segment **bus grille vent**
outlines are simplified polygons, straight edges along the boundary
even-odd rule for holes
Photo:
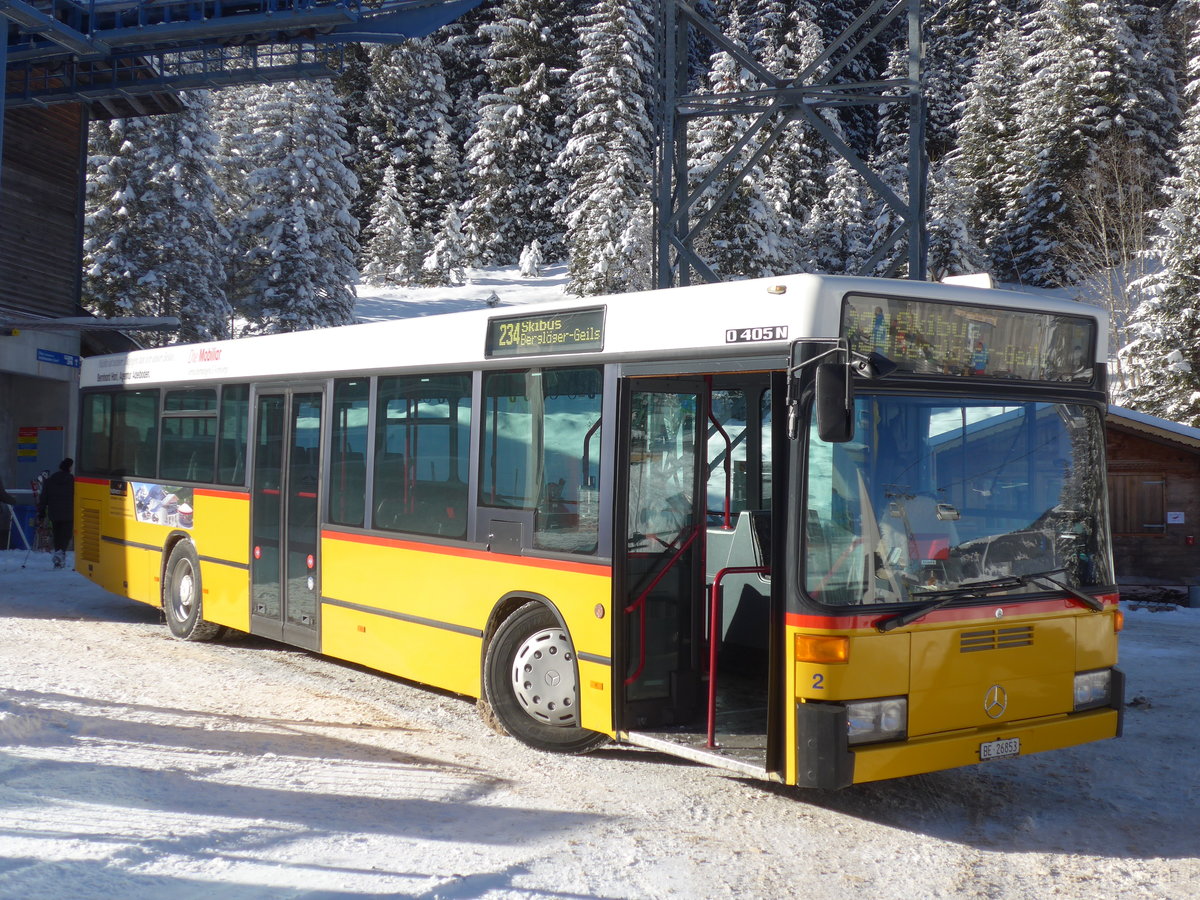
[[[95,563],[100,562],[100,509],[85,507],[81,511],[82,515],[78,537],[77,553],[82,560]]]
[[[962,632],[960,636],[960,653],[972,652],[1029,646],[1033,645],[1033,625]]]

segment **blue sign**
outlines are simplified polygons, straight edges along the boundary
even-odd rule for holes
[[[37,361],[42,362],[78,368],[82,365],[80,356],[39,348],[37,350]]]

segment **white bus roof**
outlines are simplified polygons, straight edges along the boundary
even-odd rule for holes
[[[186,344],[84,359],[81,371],[81,387],[236,381],[265,378],[365,374],[385,370],[428,370],[432,368],[508,368],[540,361],[548,365],[619,360],[764,357],[772,367],[785,364],[788,345],[796,339],[838,337],[843,297],[849,293],[929,299],[1095,318],[1098,322],[1096,362],[1107,360],[1105,312],[1095,307],[1022,293],[948,284],[904,280],[801,274],[513,307],[506,307],[215,342]],[[493,320],[538,319],[572,311],[603,309],[603,351],[573,351],[488,358],[484,350]]]

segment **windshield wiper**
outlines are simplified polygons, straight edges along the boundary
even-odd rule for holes
[[[993,578],[943,590],[921,593],[922,598],[936,597],[932,601],[924,605],[882,620],[876,626],[878,631],[885,633],[907,625],[959,599],[981,597],[998,590],[1046,582],[1065,593],[1081,604],[1097,612],[1102,611],[1105,605],[1096,598],[1059,581],[1049,576],[1064,570],[1058,568],[1043,572]]]
[[[1064,571],[1060,569],[1055,569],[1045,573],[1037,573],[1023,577],[1028,581],[1040,580],[1046,582],[1067,594],[1073,599],[1092,610],[1098,612],[1103,611],[1105,605],[1099,599],[1075,588],[1054,578],[1049,577],[1050,573]]]
[[[1025,585],[1025,579],[1014,576],[1004,576],[952,588],[920,593],[921,598],[936,597],[932,601],[922,606],[891,616],[877,623],[877,630],[884,633],[909,624],[961,598],[983,596],[992,591]]]

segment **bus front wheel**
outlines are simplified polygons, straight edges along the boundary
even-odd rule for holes
[[[163,608],[167,624],[172,635],[178,639],[192,641],[207,641],[216,639],[224,630],[222,626],[204,621],[202,613],[200,567],[194,546],[188,541],[180,541],[172,550],[167,563],[164,581]]]
[[[552,613],[542,603],[530,602],[521,607],[502,623],[488,646],[484,662],[484,687],[486,700],[496,718],[512,736],[537,749],[565,753],[583,753],[604,740],[604,735],[581,728],[579,724],[577,669],[574,649],[566,632]]]

